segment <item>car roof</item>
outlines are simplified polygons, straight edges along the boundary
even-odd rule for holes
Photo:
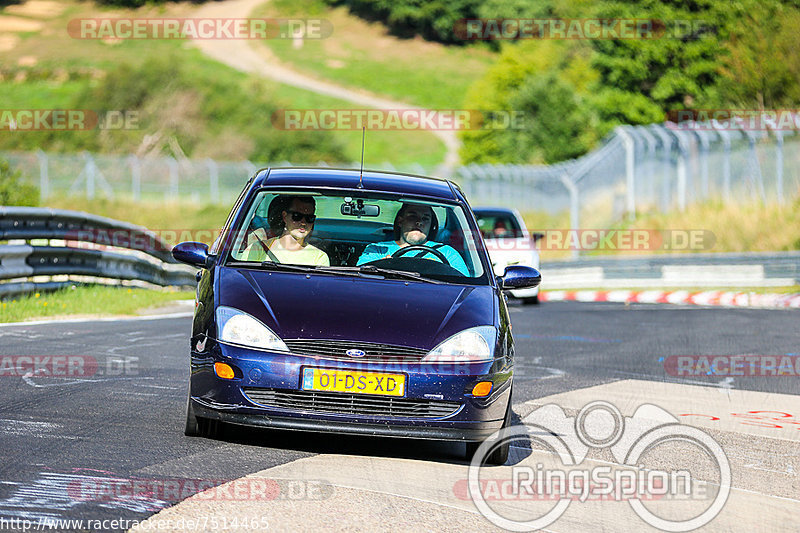
[[[291,167],[287,168],[268,168],[258,171],[254,181],[253,187],[274,186],[301,187],[320,187],[359,190],[374,192],[385,192],[434,198],[453,201],[460,200],[456,193],[458,186],[448,180],[403,173],[372,170],[364,170],[362,179],[358,169],[345,169],[321,167]]]
[[[518,212],[516,209],[501,207],[474,207],[472,210],[476,215],[481,214],[490,216],[503,214],[518,218]]]

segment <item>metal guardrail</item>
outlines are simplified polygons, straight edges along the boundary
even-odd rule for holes
[[[194,269],[177,263],[171,256],[171,246],[145,228],[117,220],[75,211],[21,207],[0,207],[0,241],[23,240],[26,244],[0,244],[0,298],[38,290],[50,290],[74,283],[73,281],[33,280],[28,278],[43,276],[87,276],[93,278],[139,281],[161,286],[194,286],[196,282]],[[65,245],[68,243],[90,243],[113,246],[113,250],[88,249]],[[50,241],[59,241],[59,245],[52,246]],[[35,240],[44,240],[47,244],[41,245]]]
[[[743,253],[655,255],[620,258],[594,258],[575,261],[543,262],[541,266],[543,280],[542,289],[624,288],[689,287],[780,287],[800,285],[800,252],[781,252],[777,253]]]

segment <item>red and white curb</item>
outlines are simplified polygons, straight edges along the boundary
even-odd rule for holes
[[[691,292],[687,291],[658,291],[652,290],[646,291],[615,290],[611,291],[541,291],[539,296],[541,301],[615,302],[620,303],[663,303],[714,306],[777,308],[800,308],[800,294],[764,294],[718,291]]]

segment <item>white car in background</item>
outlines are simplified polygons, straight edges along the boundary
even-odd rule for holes
[[[480,207],[473,210],[490,256],[495,275],[502,276],[507,266],[514,265],[521,265],[534,267],[538,270],[540,266],[540,257],[536,244],[544,235],[540,233],[529,234],[521,215],[516,209],[497,207]],[[526,304],[539,304],[539,287],[528,289],[510,290],[512,296],[519,299]]]

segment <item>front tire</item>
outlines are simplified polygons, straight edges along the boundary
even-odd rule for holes
[[[186,416],[184,435],[192,437],[200,436],[200,426],[198,418],[195,416],[193,407],[190,395],[187,399]]]
[[[539,295],[537,294],[538,295],[532,297],[522,298],[522,301],[523,305],[536,305],[540,304]]]
[[[214,439],[219,436],[221,429],[221,422],[217,420],[212,420],[195,416],[191,397],[187,399],[186,420],[184,434],[191,437],[202,437]]]
[[[493,451],[484,459],[483,464],[495,465],[497,466],[504,465],[508,460],[510,449],[510,441],[507,440],[499,446],[495,447]],[[470,462],[482,443],[483,442],[466,442],[466,459]],[[512,395],[509,393],[509,399],[503,424],[501,429],[509,427],[511,422],[511,412],[512,414],[511,403]]]

